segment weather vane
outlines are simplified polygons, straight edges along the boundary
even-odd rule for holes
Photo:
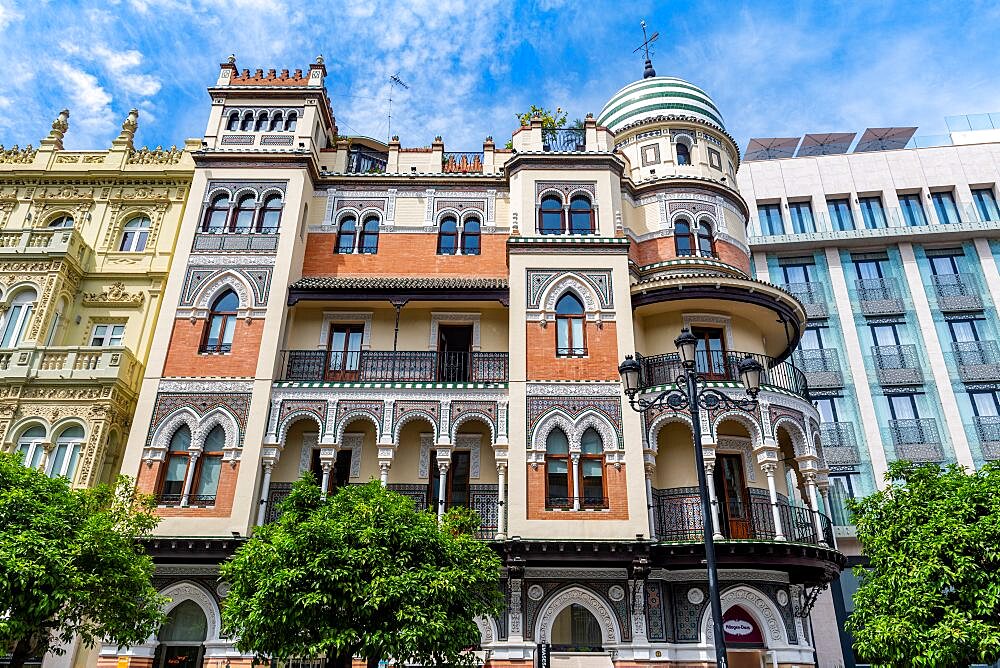
[[[653,68],[650,57],[651,55],[650,47],[653,42],[657,40],[659,36],[658,32],[653,33],[653,35],[647,38],[646,23],[643,19],[640,23],[643,32],[644,42],[632,52],[636,53],[643,49],[645,53],[645,65],[643,79],[657,76]]]

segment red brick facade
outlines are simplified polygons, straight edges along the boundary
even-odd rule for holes
[[[629,516],[628,508],[626,472],[624,464],[620,470],[613,465],[604,465],[605,486],[605,492],[608,499],[608,510],[573,511],[569,510],[545,510],[546,490],[545,467],[527,465],[527,519],[532,520],[559,519],[566,520],[627,520]]]
[[[239,319],[236,323],[231,352],[223,354],[208,354],[198,352],[204,339],[204,332],[208,321],[200,319],[192,323],[189,319],[179,318],[175,320],[163,372],[163,377],[255,377],[264,322],[260,319],[247,320]]]
[[[544,329],[537,323],[527,323],[526,328],[526,348],[527,352],[526,367],[528,380],[618,380],[618,347],[616,326],[614,322],[607,322],[599,326],[595,323],[586,323],[585,331],[586,357],[556,357],[556,326],[550,322]]]
[[[678,258],[673,237],[661,237],[632,244],[629,257],[640,266],[652,264]],[[750,273],[750,259],[746,252],[730,243],[716,239],[715,248],[717,259],[738,268],[748,274]]]

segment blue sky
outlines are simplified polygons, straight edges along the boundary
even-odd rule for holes
[[[0,65],[6,77],[0,88],[0,145],[38,143],[60,108],[71,109],[68,148],[108,147],[130,107],[141,109],[138,144],[173,145],[203,134],[209,102],[205,89],[216,80],[219,63],[235,52],[239,68],[306,68],[319,52],[326,57],[329,90],[341,132],[385,138],[388,75],[397,71],[410,88],[393,96],[393,130],[406,146],[425,145],[441,133],[449,150],[476,150],[487,134],[503,143],[517,125],[513,115],[534,103],[568,110],[571,119],[599,110],[616,89],[642,76],[642,59],[631,52],[641,41],[640,18],[661,34],[653,60],[658,73],[683,77],[709,91],[743,149],[750,137],[861,130],[869,126],[920,125],[920,134],[944,133],[944,115],[1000,111],[1000,52],[994,47],[1000,30],[1000,2],[918,4],[910,2],[737,3],[704,1],[504,0],[437,0],[338,2],[275,0],[115,0],[92,1],[0,0]]]

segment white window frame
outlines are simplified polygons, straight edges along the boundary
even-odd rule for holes
[[[122,340],[124,336],[125,323],[100,323],[93,326],[89,345],[95,347],[119,347],[123,345]],[[99,334],[98,330],[102,328],[106,329],[104,334]],[[115,335],[115,329],[120,329],[119,333]],[[115,339],[119,339],[117,343],[113,343]]]
[[[78,467],[80,455],[86,436],[86,431],[81,438],[63,436],[66,432],[74,428],[70,426],[65,429],[57,439],[54,448],[47,464],[47,474],[50,478],[61,477],[67,478],[72,482]],[[60,447],[65,447],[66,449],[59,471],[54,470],[57,452]],[[74,470],[68,470],[72,462]]]
[[[151,227],[151,221],[149,217],[144,215],[140,215],[132,218],[123,226],[118,251],[121,252],[138,253],[145,252]],[[129,243],[126,246],[126,239]]]
[[[31,467],[31,462],[36,451],[40,449],[43,451],[36,466],[40,466],[44,461],[44,449],[45,435],[38,437],[29,437],[25,435],[32,429],[30,427],[26,432],[19,437],[17,445],[17,452],[20,453],[22,449],[26,449],[23,461],[24,465]]]
[[[16,295],[11,302],[3,319],[3,325],[0,329],[0,348],[16,348],[21,342],[29,321],[32,315],[37,298],[37,291],[31,290],[24,290]],[[30,299],[24,299],[20,297],[30,292],[34,293],[34,297]]]

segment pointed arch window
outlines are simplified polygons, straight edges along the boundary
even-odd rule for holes
[[[253,116],[252,112],[248,111],[244,114],[241,125],[241,131],[252,131],[253,127]]]
[[[0,335],[0,348],[14,348],[20,344],[31,318],[37,297],[36,290],[29,288],[17,293],[13,298],[9,307],[3,317],[2,337]]]
[[[595,230],[594,212],[589,198],[582,196],[576,196],[571,200],[570,207],[570,234],[593,234]]]
[[[571,293],[566,293],[558,301],[556,305],[556,330],[557,346],[556,355],[562,357],[583,357],[586,353],[584,334],[584,325],[585,313],[583,304],[577,296]]]
[[[228,122],[226,127],[227,131],[237,131],[239,128],[239,113],[235,111],[229,115]]]
[[[677,165],[690,165],[691,161],[690,150],[687,144],[682,141],[678,141],[676,144]]]
[[[221,425],[215,425],[206,436],[201,453],[197,460],[196,469],[189,504],[198,506],[215,505],[216,497],[222,465],[223,450],[225,445],[225,431]]]
[[[379,219],[375,216],[371,216],[366,218],[362,227],[359,245],[358,252],[362,254],[376,254],[378,248],[379,226]]]
[[[138,216],[127,222],[124,226],[119,250],[122,252],[144,252],[151,225],[150,219],[145,216]]]
[[[285,122],[285,131],[293,131],[296,129],[297,121],[297,113],[293,111],[289,113]]]
[[[232,220],[231,231],[239,233],[249,233],[252,228],[255,211],[255,197],[251,194],[247,194],[240,198],[234,211]]]
[[[255,129],[256,132],[262,132],[267,130],[268,124],[268,117],[266,112],[261,111],[258,116]]]
[[[83,428],[77,424],[63,430],[58,437],[49,463],[47,467],[49,477],[66,477],[72,482],[74,478],[85,435]]]
[[[257,231],[264,233],[274,233],[278,230],[282,208],[282,201],[280,196],[276,194],[268,197],[265,201],[258,218]]]
[[[713,239],[713,230],[710,222],[706,220],[701,220],[698,225],[697,236],[698,254],[704,257],[716,257]]]
[[[469,218],[464,221],[462,232],[461,251],[463,255],[480,255],[481,233],[480,223],[477,218]]]
[[[352,216],[342,219],[337,237],[335,252],[339,254],[349,254],[354,252],[357,233],[356,219]]]
[[[200,353],[227,353],[231,352],[239,304],[239,299],[235,292],[229,288],[213,302],[210,312],[204,341]]]
[[[676,254],[678,257],[691,256],[695,254],[695,240],[690,221],[683,219],[679,219],[675,222],[674,229],[674,237]]]
[[[545,448],[546,484],[546,508],[567,508],[572,506],[572,481],[568,438],[561,429],[555,428],[547,435]]]
[[[272,132],[281,131],[283,127],[283,113],[279,111],[274,113],[273,117],[271,118],[269,130]]]
[[[602,508],[606,506],[606,494],[604,474],[604,447],[602,438],[595,428],[589,427],[581,437],[580,488],[581,505],[585,508]]]
[[[166,455],[163,477],[160,485],[159,500],[160,504],[173,505],[180,503],[184,489],[190,461],[191,432],[187,425],[181,425],[174,433],[171,438]]]
[[[18,452],[24,466],[37,469],[42,463],[44,452],[44,444],[46,433],[45,427],[36,424],[25,431],[18,440]]]
[[[457,250],[458,231],[456,218],[448,217],[442,220],[440,224],[437,253],[441,255],[454,255]]]
[[[206,212],[202,227],[203,231],[219,233],[224,231],[225,229],[230,206],[230,200],[228,194],[220,194],[213,198]]]
[[[562,201],[560,198],[554,195],[548,195],[542,199],[539,211],[539,221],[538,225],[540,234],[562,234],[564,226],[564,213]]]

